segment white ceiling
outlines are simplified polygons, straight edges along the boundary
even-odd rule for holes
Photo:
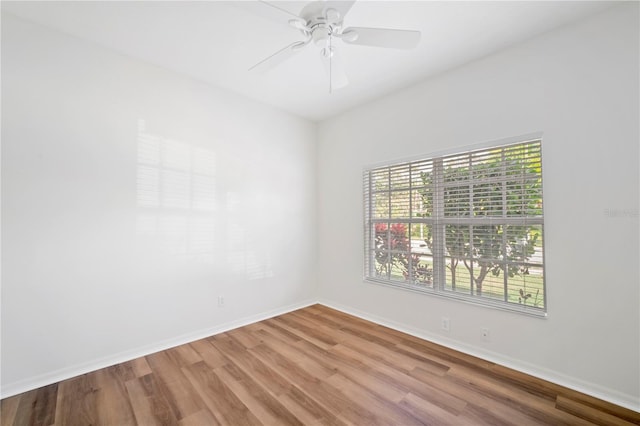
[[[249,67],[290,43],[302,39],[300,33],[288,25],[288,15],[264,4],[252,1],[74,2],[2,2],[2,11],[87,39],[126,54],[238,93],[315,121],[319,121],[439,73],[612,6],[612,2],[545,1],[520,2],[383,1],[359,0],[345,17],[345,26],[363,26],[421,30],[422,38],[417,48],[407,51],[341,44],[340,51],[350,83],[347,87],[328,93],[328,79],[312,45],[296,56],[265,74],[248,72]],[[280,7],[297,14],[307,2],[274,2]]]

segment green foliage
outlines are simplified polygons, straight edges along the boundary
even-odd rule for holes
[[[475,294],[482,294],[483,283],[489,274],[496,277],[504,274],[510,277],[528,275],[529,271],[528,261],[535,253],[535,247],[541,243],[541,229],[536,226],[510,225],[498,224],[456,225],[456,220],[472,218],[476,219],[542,215],[542,192],[539,162],[533,161],[521,151],[512,152],[496,150],[487,157],[474,163],[472,167],[463,163],[443,164],[441,180],[443,209],[445,214],[444,227],[445,248],[449,257],[447,265],[451,273],[451,285],[455,290],[457,274],[456,269],[461,263],[467,268]],[[434,171],[420,173],[423,187],[420,191],[423,211],[433,211],[436,207]],[[430,226],[424,240],[429,249],[434,250],[434,229]],[[520,303],[527,303],[532,297],[521,288]],[[504,175],[508,178],[505,184],[501,181]],[[536,295],[534,305],[540,303]]]

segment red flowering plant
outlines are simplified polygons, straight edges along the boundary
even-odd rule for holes
[[[375,248],[376,270],[379,275],[387,276],[396,272],[401,273],[405,280],[412,280],[417,283],[432,284],[432,269],[425,264],[421,263],[420,254],[415,253],[411,253],[410,239],[407,230],[407,225],[402,223],[393,223],[390,227],[385,223],[377,223],[375,226]]]

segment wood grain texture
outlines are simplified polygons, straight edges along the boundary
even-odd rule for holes
[[[2,400],[1,405],[1,425],[56,425],[163,425],[190,426],[223,425],[601,425],[640,425],[640,413],[635,412],[484,360],[357,318],[321,305],[306,308],[47,386]]]

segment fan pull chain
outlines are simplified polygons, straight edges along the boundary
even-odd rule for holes
[[[332,91],[332,59],[333,55],[332,44],[332,38],[333,38],[332,34],[329,34],[329,64],[330,62],[329,71],[329,92],[331,95]]]

